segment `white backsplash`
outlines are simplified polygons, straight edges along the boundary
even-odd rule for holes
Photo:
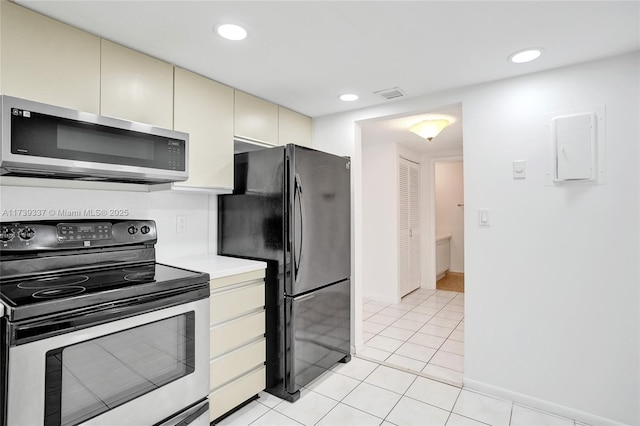
[[[158,242],[156,246],[156,254],[159,261],[170,264],[172,259],[216,252],[217,218],[217,199],[215,195],[175,191],[139,192],[104,190],[72,189],[2,186],[0,190],[0,218],[3,222],[15,220],[86,219],[114,218],[133,219],[152,219],[156,221],[158,232]],[[178,215],[186,217],[185,233],[178,233],[176,223]]]

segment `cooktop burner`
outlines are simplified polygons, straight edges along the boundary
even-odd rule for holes
[[[80,308],[97,304],[166,291],[188,286],[190,282],[201,282],[203,274],[157,263],[102,269],[77,271],[66,275],[57,274],[29,279],[21,278],[10,280],[2,280],[0,284],[0,297],[7,306],[12,308],[13,315],[18,318],[25,318]]]
[[[87,288],[80,286],[66,286],[64,287],[55,287],[48,289],[36,291],[36,292],[32,294],[32,297],[38,299],[52,299],[72,296],[84,292]]]
[[[154,281],[155,276],[153,272],[153,271],[149,272],[135,272],[124,276],[124,280],[128,281],[137,282],[150,282]]]
[[[66,276],[55,276],[30,280],[21,282],[17,286],[22,289],[40,289],[54,287],[60,287],[76,285],[86,281],[90,278],[85,275],[72,275]]]

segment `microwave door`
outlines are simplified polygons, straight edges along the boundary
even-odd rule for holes
[[[4,175],[63,178],[86,180],[122,181],[136,183],[160,183],[186,180],[188,176],[188,135],[184,133],[58,107],[10,97],[0,96],[2,107],[2,148],[0,158],[0,172]]]

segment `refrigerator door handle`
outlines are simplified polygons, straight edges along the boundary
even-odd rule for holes
[[[299,245],[294,240],[294,251],[293,255],[294,269],[294,282],[297,281],[298,273],[300,267],[302,255],[303,233],[304,225],[303,227],[302,194],[302,183],[299,175],[297,174],[295,175],[294,192],[294,209],[298,206],[300,214],[299,233]]]
[[[308,294],[307,294],[295,297],[292,300],[296,302],[297,302],[314,298],[317,295],[314,293],[310,293]]]

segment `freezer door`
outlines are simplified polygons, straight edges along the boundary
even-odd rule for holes
[[[350,280],[346,280],[296,298],[286,296],[285,303],[285,319],[286,323],[285,346],[285,386],[288,393],[292,394],[331,367],[338,361],[349,355],[350,349]]]
[[[290,165],[288,174],[289,221],[288,236],[290,251],[289,273],[291,278],[287,280],[286,291],[288,295],[297,295],[350,277],[350,164],[349,159],[294,145],[287,145],[287,152]]]

